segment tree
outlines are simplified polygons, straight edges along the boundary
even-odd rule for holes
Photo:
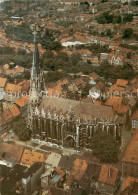
[[[99,158],[100,158],[100,161],[106,163],[116,162],[118,161],[119,149],[119,143],[117,143],[112,135],[108,134],[107,134],[100,132],[101,133],[96,133],[94,137],[93,138],[91,146],[94,154]]]
[[[98,69],[95,70],[97,74],[106,78],[106,79],[110,78],[115,79],[121,78],[119,79],[126,79],[128,80],[133,78],[135,74],[134,73],[133,69],[129,66],[128,65],[120,66],[116,66],[108,65],[110,64],[106,61],[102,63],[98,68]]]
[[[90,90],[92,86],[89,84],[88,83],[84,89],[83,89],[82,93],[82,97],[87,97],[89,94],[89,90]]]
[[[126,14],[123,19],[123,20],[124,23],[128,22],[132,22],[133,20],[133,15],[131,14]]]
[[[121,23],[121,16],[120,15],[118,16],[114,16],[113,21],[114,25],[116,23]]]
[[[50,43],[49,48],[51,50],[57,50],[58,51],[62,49],[62,46],[60,42],[58,41],[54,41]]]
[[[108,2],[108,0],[101,0],[101,4],[102,3]]]
[[[131,37],[132,36],[134,31],[133,30],[132,28],[128,28],[124,30],[123,33],[123,37],[122,35],[123,39],[127,39]]]
[[[66,77],[67,75],[63,72],[56,71],[54,72],[50,71],[52,72],[48,72],[47,74],[44,74],[45,81],[46,83],[55,82],[61,79]]]
[[[12,129],[19,138],[20,140],[25,141],[29,140],[31,138],[31,134],[30,130],[27,126],[25,119],[21,117],[16,117],[18,118],[15,118],[12,124]]]
[[[53,35],[52,31],[51,31],[48,29],[46,29],[44,36],[43,36],[41,41],[42,45],[45,49],[49,49],[49,44],[55,40],[55,39]]]
[[[108,23],[112,23],[113,21],[114,15],[112,14],[107,13],[109,12],[105,12],[103,13],[99,16],[97,20],[99,24],[100,23],[103,24]]]
[[[81,2],[80,4],[84,11],[90,10],[89,9],[90,5],[86,0],[85,2]]]
[[[106,33],[107,36],[111,38],[113,37],[113,33],[112,33],[111,29],[108,29]]]
[[[5,31],[6,31],[7,36],[12,37],[12,39],[16,40],[17,41],[28,42],[32,43],[33,41],[32,31],[31,30],[28,25],[23,23],[22,25],[18,26],[7,26]]]
[[[134,0],[132,0],[131,3],[132,6],[138,6],[138,1]]]
[[[9,54],[14,54],[15,52],[13,48],[9,47],[0,47],[0,54],[4,55]]]
[[[75,66],[79,63],[78,62],[82,60],[81,57],[82,56],[78,53],[74,53],[72,54],[70,59],[72,64]]]
[[[41,43],[44,49],[53,50],[61,50],[62,46],[60,42],[56,41],[55,40],[54,36],[52,31],[48,29],[47,28],[44,35],[41,39]]]
[[[56,59],[61,59],[65,62],[68,62],[69,60],[68,54],[65,52],[59,52],[57,56],[56,55]]]
[[[127,53],[127,58],[131,59],[131,53],[129,53],[131,52]]]
[[[5,75],[5,76],[8,80],[8,82],[12,83],[16,80],[14,78],[9,75]]]
[[[29,80],[30,78],[30,74],[31,76],[30,71],[26,70],[25,70],[22,76],[22,78]]]

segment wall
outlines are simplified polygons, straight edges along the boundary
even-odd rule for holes
[[[114,187],[113,186],[101,183],[99,183],[99,190],[102,195],[106,195],[105,194],[109,195],[113,195],[114,193]]]
[[[35,173],[32,175],[31,182],[31,192],[32,192],[36,189],[36,185],[38,181],[40,178],[40,177],[44,172],[44,166],[41,166],[39,170]]]
[[[123,162],[122,163],[122,177],[126,177],[129,176],[138,178],[138,164]]]
[[[138,121],[136,120],[132,120],[132,129],[137,129],[138,127]]]

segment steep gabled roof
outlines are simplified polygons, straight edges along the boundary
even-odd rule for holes
[[[122,161],[125,162],[131,163],[138,164],[138,128],[135,132],[135,133],[132,138],[129,144],[123,157]]]
[[[106,165],[102,165],[102,166],[99,178],[99,182],[102,183],[112,185],[114,185],[116,181],[118,173],[118,169],[113,167],[110,167]]]
[[[10,111],[14,117],[19,116],[21,113],[17,106],[15,105],[11,107],[10,110]]]
[[[117,79],[116,85],[122,87],[126,87],[127,83],[128,85],[128,80],[121,79]]]
[[[24,96],[20,98],[15,101],[15,102],[18,106],[22,108],[22,107],[26,106],[28,102],[29,96]]]
[[[4,78],[0,77],[0,88],[4,88],[7,81],[7,78]]]
[[[102,118],[101,117],[105,118],[108,117],[114,119],[114,115],[113,110],[111,107],[107,106],[100,105],[96,105],[89,103],[82,102],[68,99],[61,98],[49,97],[47,97],[47,96],[43,98],[40,107],[40,111],[43,107],[46,112],[49,110],[47,109],[52,110],[54,109],[57,113],[58,112],[60,111],[59,115],[62,111],[62,115],[63,114],[67,113],[71,106],[74,113],[76,119],[81,118],[86,118],[90,119],[90,118],[94,117],[98,119]]]
[[[132,184],[137,183],[138,185],[138,178],[130,177],[130,176],[126,178],[123,184],[123,191],[127,189],[127,188],[132,186]]]
[[[23,147],[16,145],[6,143],[2,142],[1,143],[0,148],[0,152],[3,153],[4,152],[10,154],[12,158],[16,159],[16,160],[19,164],[23,153],[23,149],[24,151]]]

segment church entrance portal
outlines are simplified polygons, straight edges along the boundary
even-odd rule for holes
[[[66,138],[65,143],[65,147],[70,148],[75,148],[76,146],[75,140],[70,136]]]

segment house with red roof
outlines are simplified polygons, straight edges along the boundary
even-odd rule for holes
[[[112,65],[118,66],[119,65],[123,65],[124,63],[124,56],[118,53],[111,53],[113,52],[109,53],[108,58],[109,63]]]
[[[116,119],[119,124],[123,126],[125,126],[125,125],[129,118],[129,106],[123,103],[123,99],[122,97],[118,97],[112,96],[114,97],[110,97],[107,101],[106,99],[105,105],[107,106],[111,106],[113,109],[113,110],[117,117],[117,119]]]
[[[118,87],[126,88],[128,84],[128,80],[121,79],[117,79],[116,84]]]
[[[19,109],[16,105],[13,105],[11,108],[4,110],[1,111],[0,116],[0,129],[1,131],[5,129],[6,127],[7,129],[7,124],[10,126],[11,121],[16,117],[20,115],[21,113]]]
[[[136,178],[128,176],[124,181],[123,183],[122,190],[123,193],[122,194],[126,195],[129,194],[130,190],[131,192],[133,188],[134,195],[136,191],[136,195],[138,192],[138,178]],[[129,192],[127,193],[125,194],[125,192]]]
[[[100,194],[107,194],[114,195],[117,190],[118,190],[120,182],[120,173],[118,169],[117,168],[111,167],[107,165],[102,165],[101,170],[98,181],[99,181],[99,190]]]
[[[4,92],[5,87],[7,82],[7,78],[4,78],[0,77],[0,92]]]
[[[138,173],[138,129],[137,129],[134,134],[128,146],[122,159],[122,177],[124,178],[129,176],[134,177],[136,177],[137,179]]]

